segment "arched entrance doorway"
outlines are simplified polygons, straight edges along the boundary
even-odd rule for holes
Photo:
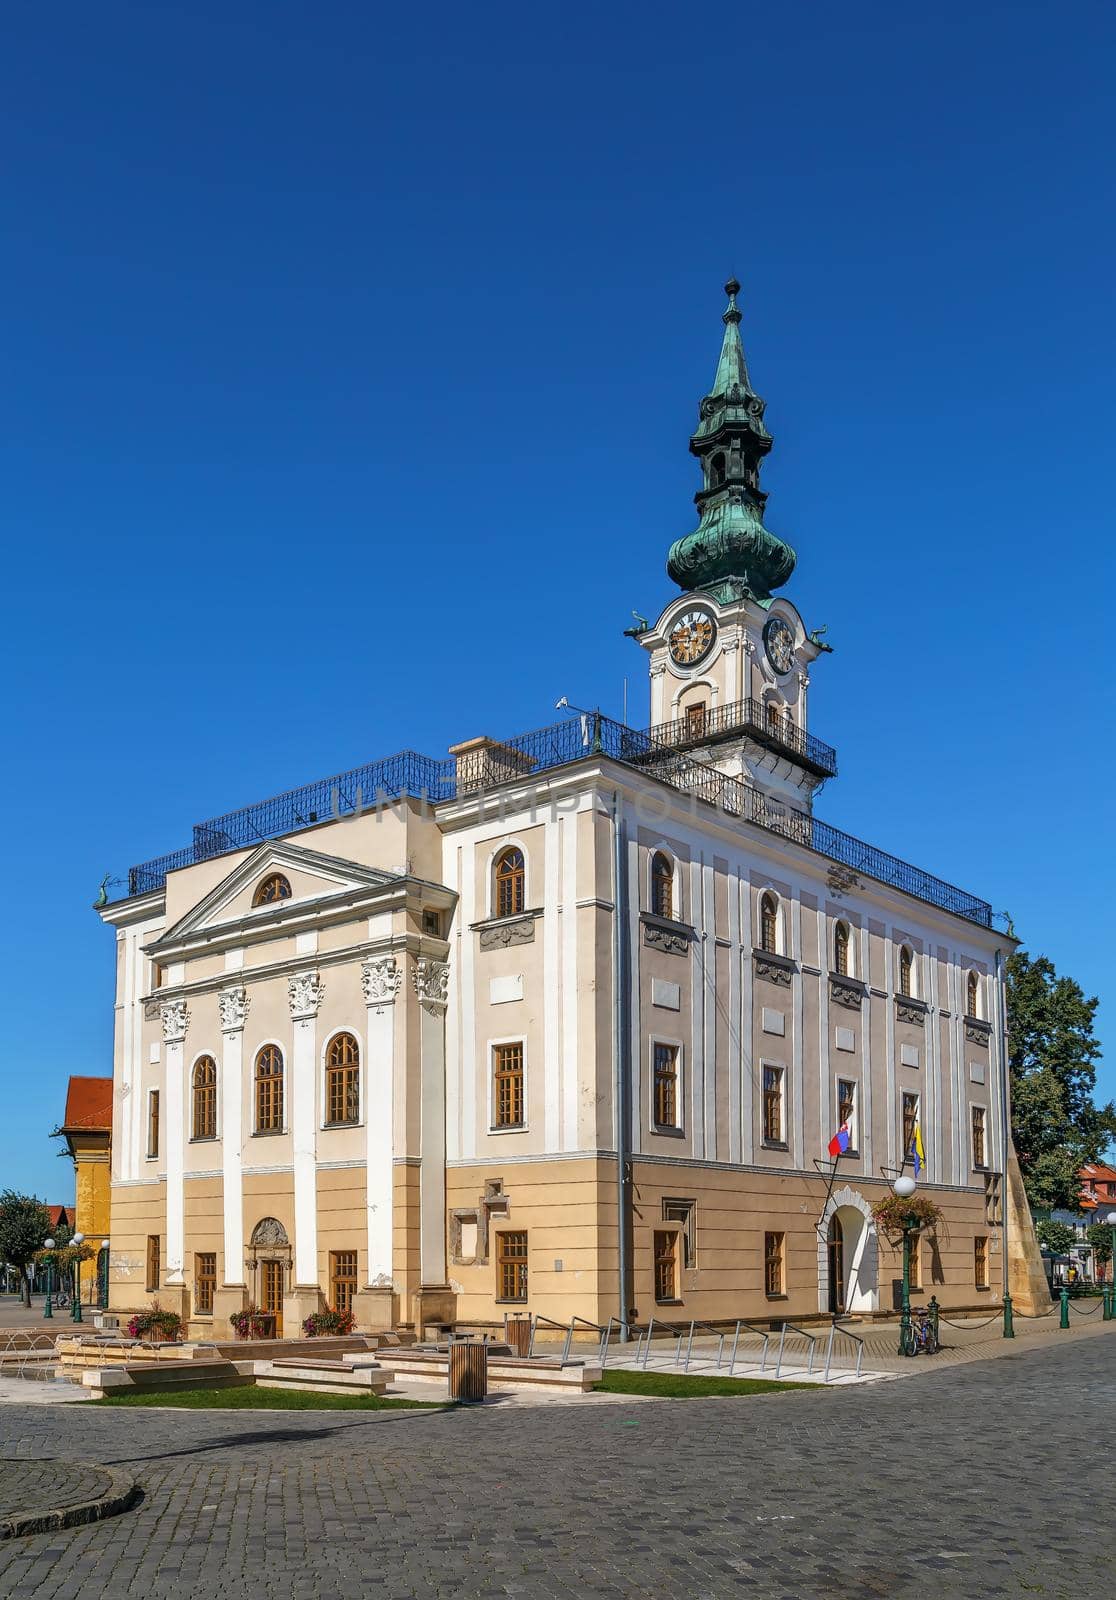
[[[827,1241],[828,1261],[828,1278],[829,1312],[835,1316],[845,1313],[846,1281],[844,1263],[844,1231],[839,1215],[836,1211],[830,1218]]]
[[[853,1188],[845,1186],[834,1193],[818,1228],[819,1309],[834,1315],[867,1313],[878,1308],[878,1256],[876,1232],[868,1202]]]
[[[268,1217],[260,1220],[253,1229],[248,1250],[248,1263],[253,1282],[252,1297],[258,1309],[275,1317],[277,1338],[283,1335],[282,1316],[283,1298],[286,1280],[290,1274],[292,1254],[288,1236],[282,1224],[276,1218]]]

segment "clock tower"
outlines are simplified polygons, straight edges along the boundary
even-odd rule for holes
[[[683,591],[654,623],[630,631],[649,654],[653,736],[787,804],[808,810],[814,793],[836,770],[836,752],[807,733],[807,694],[810,664],[830,648],[805,626],[794,604],[773,592],[787,582],[796,565],[796,551],[764,526],[767,497],[759,486],[760,467],[773,442],[764,422],[765,403],[752,388],[740,335],[739,282],[728,281],[723,342],[712,389],[702,400],[690,450],[702,467],[702,486],[694,497],[700,519],[696,529],[670,546],[666,571]]]

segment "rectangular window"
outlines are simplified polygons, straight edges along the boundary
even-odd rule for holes
[[[769,1297],[777,1297],[783,1295],[785,1278],[784,1264],[785,1244],[785,1235],[781,1232],[766,1232],[764,1236],[765,1243],[764,1252],[765,1294]]]
[[[329,1264],[329,1295],[331,1308],[338,1313],[351,1313],[357,1286],[357,1250],[352,1250],[330,1251]]]
[[[920,1234],[914,1234],[911,1239],[910,1252],[910,1289],[921,1291],[922,1287],[922,1252],[921,1248],[922,1239]]]
[[[989,1241],[987,1236],[976,1236],[974,1240],[974,1268],[975,1284],[977,1288],[985,1289],[989,1287],[989,1268],[988,1249]]]
[[[159,1235],[149,1235],[147,1242],[146,1273],[146,1288],[149,1293],[159,1290],[161,1277],[161,1240]]]
[[[667,1222],[676,1222],[681,1224],[682,1252],[682,1264],[687,1270],[696,1264],[696,1205],[692,1199],[678,1199],[664,1198],[662,1202],[662,1221]]]
[[[498,1128],[522,1127],[524,1123],[524,1046],[521,1042],[493,1046],[494,1094],[494,1126]]]
[[[422,914],[422,929],[424,933],[437,937],[441,937],[441,914],[435,910],[424,910]]]
[[[847,1125],[849,1137],[849,1150],[857,1149],[855,1117],[856,1083],[851,1080],[837,1079],[837,1119],[838,1129]]]
[[[674,1231],[654,1230],[654,1252],[655,1298],[658,1303],[678,1301],[677,1282],[677,1235]]]
[[[156,1158],[159,1153],[160,1131],[160,1090],[153,1089],[149,1091],[148,1106],[147,1153],[148,1158]]]
[[[902,1096],[902,1158],[904,1162],[911,1160],[919,1114],[919,1097],[917,1093],[904,1092]]]
[[[359,1066],[351,1063],[327,1066],[326,1075],[327,1103],[327,1125],[338,1126],[359,1124]]]
[[[194,1311],[197,1316],[212,1316],[216,1278],[216,1255],[213,1251],[195,1254],[194,1295]]]
[[[784,1083],[785,1073],[783,1067],[763,1066],[763,1141],[767,1144],[782,1144],[784,1140]]]
[[[655,1042],[653,1052],[653,1121],[657,1128],[678,1128],[678,1046]]]
[[[500,1301],[526,1303],[528,1296],[528,1236],[526,1231],[501,1233],[497,1235],[497,1297]]]
[[[971,1110],[972,1148],[972,1159],[974,1168],[982,1169],[986,1167],[986,1111],[984,1107],[979,1105],[972,1105]]]

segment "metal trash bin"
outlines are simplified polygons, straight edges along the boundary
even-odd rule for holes
[[[448,1352],[448,1390],[450,1398],[457,1401],[482,1402],[487,1396],[487,1347],[483,1341],[468,1339],[451,1339]]]
[[[505,1339],[514,1354],[518,1357],[526,1357],[530,1351],[532,1325],[531,1318],[505,1316]]]

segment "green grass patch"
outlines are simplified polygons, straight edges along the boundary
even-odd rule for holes
[[[595,1390],[613,1393],[675,1398],[690,1398],[751,1395],[764,1395],[783,1391],[813,1388],[818,1386],[791,1382],[665,1373],[606,1369],[601,1382],[594,1385]]]
[[[450,1402],[424,1402],[407,1399],[369,1395],[346,1395],[324,1392],[320,1393],[245,1385],[228,1388],[159,1391],[147,1390],[126,1390],[109,1393],[104,1398],[77,1403],[102,1407],[170,1407],[192,1409],[280,1410],[351,1410],[444,1409]]]

